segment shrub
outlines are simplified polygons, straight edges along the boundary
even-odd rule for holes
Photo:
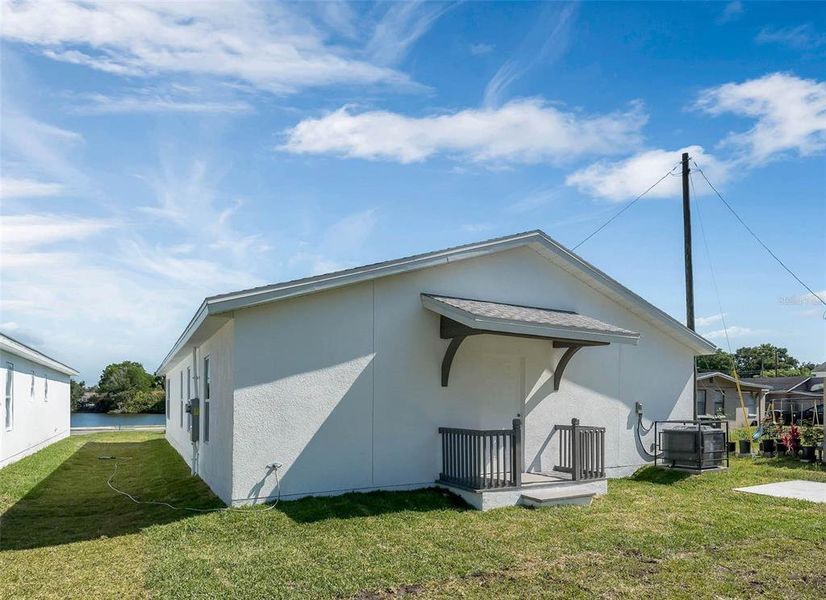
[[[165,394],[163,390],[139,390],[122,392],[114,395],[116,408],[111,412],[132,414],[139,413],[163,413],[165,410]]]
[[[801,441],[804,446],[820,446],[823,442],[824,433],[822,427],[808,426],[803,426],[800,437]]]

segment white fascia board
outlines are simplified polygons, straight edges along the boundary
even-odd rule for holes
[[[203,323],[208,314],[208,306],[205,300],[200,307],[169,352],[155,371],[155,375],[163,375],[175,356],[184,348],[193,334]]]
[[[544,337],[554,339],[565,339],[597,342],[631,344],[636,345],[639,339],[639,335],[623,335],[603,333],[577,328],[557,326],[504,319],[478,317],[460,309],[445,304],[422,294],[421,298],[424,307],[430,310],[460,323],[470,328],[501,332]]]
[[[797,384],[788,389],[787,391],[791,392],[791,391],[795,390],[801,386],[809,381],[812,377],[810,376]]]
[[[21,357],[69,376],[75,376],[79,374],[76,370],[37,351],[15,340],[4,335],[0,335],[0,348],[4,351]]]
[[[395,275],[485,255],[495,251],[500,251],[522,246],[535,234],[531,233],[510,240],[486,243],[460,250],[438,252],[416,257],[383,263],[344,273],[318,277],[264,288],[209,298],[210,311],[216,314],[265,303],[300,296],[388,276]]]

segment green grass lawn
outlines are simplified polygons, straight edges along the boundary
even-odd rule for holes
[[[204,508],[222,505],[157,433],[114,433],[71,437],[0,471],[0,597],[5,598],[354,598],[556,597],[561,598],[823,598],[826,581],[826,505],[732,492],[733,487],[790,479],[826,480],[824,468],[776,459],[733,460],[730,471],[691,477],[646,468],[632,479],[610,480],[608,493],[588,507],[514,508],[482,513],[465,508],[452,497],[437,490],[363,494],[285,502],[269,512],[261,507],[241,511],[198,514],[133,503],[105,486],[114,463],[97,459],[101,455],[124,457],[114,483],[143,499]]]

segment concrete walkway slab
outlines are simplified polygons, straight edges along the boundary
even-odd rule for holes
[[[739,488],[735,488],[735,491],[765,495],[776,497],[797,499],[820,503],[826,503],[826,483],[802,480],[792,480],[775,483],[767,484]]]

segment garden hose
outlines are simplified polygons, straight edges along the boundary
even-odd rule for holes
[[[179,510],[202,513],[234,511],[251,514],[268,511],[274,509],[278,504],[280,500],[280,484],[278,476],[278,467],[272,468],[272,470],[275,475],[277,494],[276,501],[261,511],[252,511],[247,508],[234,507],[230,506],[219,508],[205,509],[189,507],[179,507],[164,501],[143,501],[128,493],[115,487],[112,482],[118,471],[120,462],[125,462],[131,460],[131,457],[119,457],[107,455],[98,456],[98,460],[111,460],[115,461],[113,470],[106,482],[108,487],[118,494],[126,497],[136,504],[142,504],[164,506],[174,510]]]

